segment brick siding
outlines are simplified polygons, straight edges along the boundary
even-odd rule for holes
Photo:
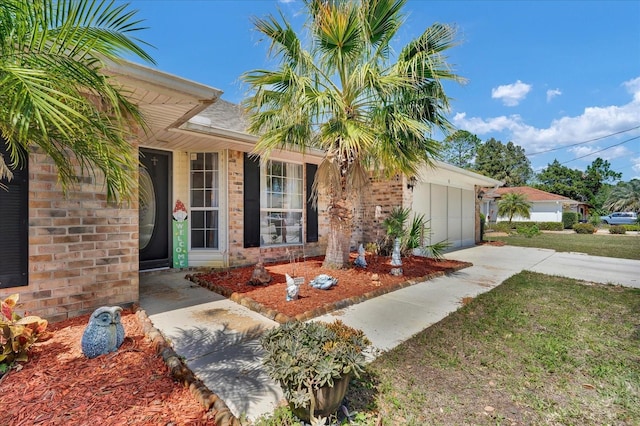
[[[138,301],[138,227],[137,196],[129,206],[119,207],[108,204],[102,182],[93,183],[91,178],[83,178],[82,183],[65,197],[57,183],[55,167],[46,155],[35,153],[30,156],[29,172],[29,286],[0,289],[0,298],[15,293],[20,293],[19,310],[43,317],[53,322],[88,313],[103,305],[126,305]]]

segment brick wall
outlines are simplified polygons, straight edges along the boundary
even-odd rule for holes
[[[360,243],[365,244],[378,241],[384,237],[385,233],[382,223],[395,207],[411,207],[412,199],[412,193],[406,186],[406,178],[399,176],[388,179],[379,178],[371,176],[369,186],[362,191],[361,204],[355,209],[354,226],[351,247],[357,247]]]
[[[137,194],[133,203],[124,207],[108,205],[103,185],[99,182],[93,183],[91,178],[85,178],[78,188],[64,196],[57,184],[57,176],[54,165],[45,155],[36,153],[30,156],[29,172],[29,286],[1,289],[0,297],[15,293],[20,295],[20,309],[32,314],[41,316],[53,322],[88,313],[103,305],[126,305],[138,300],[138,227]]]

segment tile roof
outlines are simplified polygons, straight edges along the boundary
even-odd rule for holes
[[[484,196],[488,198],[498,198],[507,193],[520,193],[526,195],[529,201],[533,202],[540,201],[561,201],[575,204],[579,204],[579,202],[560,195],[547,192],[527,186],[522,186],[520,187],[502,187],[491,190]]]

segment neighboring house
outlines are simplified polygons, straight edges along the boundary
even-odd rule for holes
[[[268,162],[251,155],[257,138],[247,133],[242,111],[237,105],[221,100],[219,90],[139,65],[126,63],[110,65],[109,70],[130,94],[131,100],[139,105],[149,125],[149,130],[131,143],[138,148],[143,166],[139,172],[139,188],[130,204],[114,205],[107,203],[100,177],[86,178],[65,198],[57,184],[56,171],[49,158],[37,151],[30,154],[28,167],[18,172],[6,191],[0,190],[0,297],[19,292],[21,304],[27,312],[55,321],[88,313],[103,305],[129,305],[139,300],[139,272],[174,267],[174,248],[189,267],[230,267],[289,258],[324,254],[328,229],[327,200],[320,197],[316,206],[309,201],[309,194],[322,152],[311,150],[305,152],[273,151]],[[477,195],[481,187],[498,186],[500,182],[439,162],[435,168],[425,168],[414,181],[401,176],[389,181],[373,180],[355,211],[356,229],[352,237],[352,246],[376,240],[381,236],[381,223],[393,208],[400,205],[426,215],[433,232],[432,242],[448,239],[454,247],[474,244],[479,238]],[[186,209],[186,246],[174,246],[172,214],[182,203]]]
[[[503,187],[485,191],[481,204],[481,211],[487,218],[488,222],[493,222],[508,221],[508,217],[497,217],[498,204],[502,196],[508,193],[520,193],[525,195],[528,201],[532,204],[529,219],[517,216],[513,216],[513,221],[554,222],[562,222],[562,212],[578,212],[580,220],[586,220],[588,213],[588,205],[563,196],[528,187],[524,186],[521,187]]]

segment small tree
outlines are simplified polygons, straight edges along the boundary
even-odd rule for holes
[[[508,217],[510,225],[513,217],[517,215],[527,219],[530,219],[530,210],[532,205],[524,194],[516,192],[505,194],[498,203],[498,215],[504,217]]]

